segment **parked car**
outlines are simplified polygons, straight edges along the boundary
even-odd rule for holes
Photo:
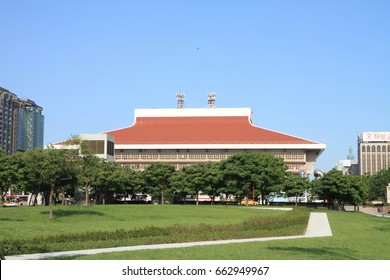
[[[241,202],[241,205],[255,206],[260,204],[259,203],[258,201],[255,201],[251,199],[244,198]]]

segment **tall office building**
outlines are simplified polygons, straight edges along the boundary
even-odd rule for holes
[[[37,147],[43,147],[44,127],[44,117],[42,114],[42,107],[38,106],[34,101],[27,99],[19,99],[18,106],[18,128],[17,151],[24,151],[29,149],[33,149]]]
[[[33,149],[39,147],[43,147],[44,118],[42,114],[42,108],[29,99],[19,99],[16,95],[5,89],[0,87],[0,147],[5,153],[9,155],[18,151],[24,151],[28,149]]]
[[[390,132],[363,132],[358,137],[359,171],[360,175],[371,174],[375,174],[384,169],[390,168]]]

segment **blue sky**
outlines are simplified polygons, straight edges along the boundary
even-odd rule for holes
[[[81,133],[97,133],[132,125],[134,108],[175,108],[177,91],[186,93],[186,107],[205,107],[207,103],[207,92],[217,92],[217,107],[251,107],[256,125],[265,128],[324,143],[328,147],[318,160],[316,168],[329,171],[339,159],[345,159],[351,146],[356,156],[358,134],[363,131],[389,131],[390,83],[390,1],[383,0],[325,1],[232,0],[156,1],[151,0],[135,1],[85,1],[1,0],[0,7],[2,17],[0,28],[0,85],[21,97],[30,98],[45,109],[45,143],[60,141]]]

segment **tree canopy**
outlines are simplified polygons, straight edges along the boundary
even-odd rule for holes
[[[333,169],[324,175],[324,177],[314,184],[313,192],[318,195],[320,199],[323,199],[327,201],[331,204],[336,204],[341,210],[345,204],[351,204],[356,206],[362,203],[367,197],[367,187],[365,186],[363,178],[359,176],[349,175],[345,175],[340,171]]]
[[[228,191],[237,196],[244,196],[249,197],[253,190],[255,188],[258,193],[260,193],[263,198],[271,192],[275,190],[275,186],[281,184],[286,176],[286,167],[283,160],[267,153],[237,153],[221,163],[221,171],[223,175],[223,179],[227,187]]]

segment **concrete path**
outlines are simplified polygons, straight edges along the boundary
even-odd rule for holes
[[[264,238],[240,239],[229,240],[209,241],[197,242],[179,243],[167,244],[149,245],[135,246],[111,248],[74,251],[63,252],[43,253],[10,256],[6,256],[6,260],[22,260],[45,259],[60,257],[67,257],[83,255],[93,255],[103,253],[130,251],[177,248],[184,248],[198,246],[219,245],[228,244],[269,241],[274,240],[282,240],[304,238],[311,238],[332,236],[332,232],[328,220],[326,213],[311,213],[308,224],[308,227],[305,235],[297,236],[274,237]]]

